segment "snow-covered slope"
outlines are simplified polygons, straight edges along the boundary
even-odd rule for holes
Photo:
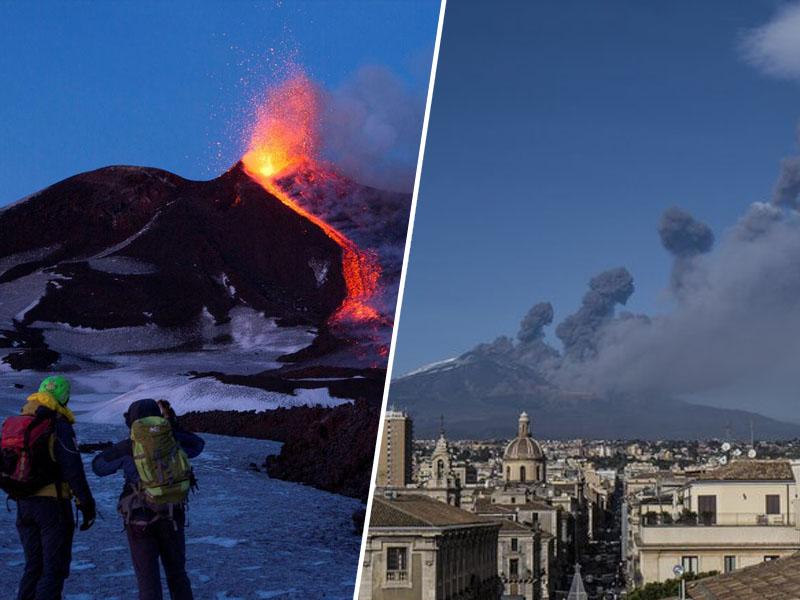
[[[352,597],[360,538],[353,534],[351,515],[360,505],[358,501],[297,484],[271,479],[265,474],[249,469],[250,463],[261,464],[266,455],[277,453],[280,445],[274,442],[206,435],[206,452],[193,461],[200,482],[200,491],[191,498],[187,536],[188,569],[197,599],[254,599],[277,598],[289,600],[348,599]],[[102,516],[89,532],[76,532],[72,572],[65,589],[65,600],[136,599],[136,587],[124,534],[115,507],[121,484],[120,477],[96,478],[89,470],[90,455],[84,455],[90,482]],[[1,512],[0,519],[0,578],[4,583],[3,597],[9,597],[21,574],[23,559],[14,524],[14,513]],[[115,440],[127,435],[125,427],[78,422],[77,431],[80,442]],[[0,405],[4,416],[16,411],[20,400],[4,395]]]

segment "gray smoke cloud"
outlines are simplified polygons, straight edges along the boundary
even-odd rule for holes
[[[602,326],[612,319],[616,305],[625,305],[634,290],[633,278],[626,268],[620,267],[603,272],[590,280],[588,292],[584,295],[581,308],[575,313],[563,320],[556,328],[556,335],[562,341],[566,357],[578,360],[585,360],[595,355],[598,334]]]
[[[769,204],[756,203],[724,237],[715,252],[696,257],[702,276],[685,279],[682,300],[672,312],[649,318],[619,318],[605,320],[595,338],[595,352],[579,361],[563,363],[558,381],[595,392],[649,395],[671,394],[706,399],[717,397],[721,406],[747,408],[757,401],[759,409],[785,418],[792,415],[798,388],[798,358],[800,350],[800,223],[796,214],[784,212]]]
[[[800,156],[786,158],[782,162],[779,176],[774,188],[772,201],[775,205],[794,209],[798,210],[798,199],[800,196]]]
[[[663,246],[672,254],[677,257],[689,257],[709,252],[714,244],[714,235],[711,229],[705,224],[697,220],[687,212],[677,207],[668,208],[663,214],[658,227],[658,232]]]
[[[554,314],[552,305],[548,302],[543,302],[534,305],[525,316],[521,322],[519,331],[517,337],[520,342],[528,344],[544,338],[544,328],[553,322]]]
[[[673,207],[666,210],[661,217],[658,227],[658,231],[663,247],[673,255],[675,259],[671,276],[671,289],[680,298],[685,281],[695,269],[695,257],[710,251],[713,246],[715,238],[713,231],[704,223],[697,220],[687,212],[677,207]]]
[[[323,92],[323,108],[320,126],[323,157],[334,163],[343,174],[363,184],[392,191],[409,192],[413,187],[424,113],[425,96],[413,90],[399,77],[385,66],[364,66],[335,90]]]

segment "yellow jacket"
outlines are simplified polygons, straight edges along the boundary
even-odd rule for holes
[[[73,412],[68,408],[59,404],[49,392],[36,392],[28,397],[26,403],[21,410],[21,415],[34,416],[39,407],[43,406],[55,412],[66,419],[71,424],[75,424],[75,418]],[[45,486],[33,495],[58,498],[55,482]],[[61,482],[61,497],[64,499],[71,499],[72,495],[72,491],[66,482]],[[54,446],[56,439],[55,435],[51,435],[49,442],[51,460],[56,461]]]

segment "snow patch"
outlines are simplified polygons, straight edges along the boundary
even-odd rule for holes
[[[243,540],[240,540],[229,538],[213,536],[203,536],[205,537],[190,538],[185,542],[188,544],[204,544],[216,546],[229,549],[234,547],[243,542]]]
[[[330,266],[328,261],[313,258],[309,261],[309,265],[313,272],[317,283],[317,287],[321,287],[326,282]]]
[[[457,365],[458,358],[449,358],[447,359],[428,364],[407,373],[398,379],[403,379],[415,375],[432,372],[442,372],[456,367]]]

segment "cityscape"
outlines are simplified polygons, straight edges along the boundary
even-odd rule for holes
[[[797,482],[800,472],[800,441],[713,440],[703,441],[583,440],[554,441],[536,439],[535,417],[522,411],[516,423],[508,423],[508,440],[452,440],[447,438],[445,417],[440,418],[438,439],[415,439],[413,419],[407,412],[391,409],[386,412],[359,596],[360,600],[460,598],[518,600],[629,600],[734,597],[746,577],[749,584],[793,570],[800,541],[796,518]]]

